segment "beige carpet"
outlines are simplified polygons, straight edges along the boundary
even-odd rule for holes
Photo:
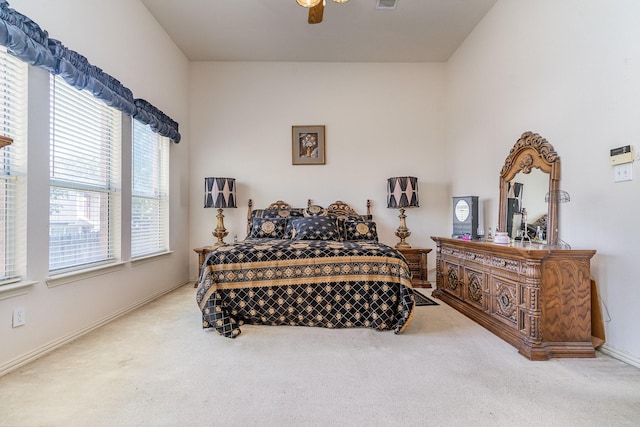
[[[0,426],[445,426],[468,425],[507,426],[637,426],[640,418],[640,370],[599,353],[596,359],[559,359],[543,362],[529,362],[509,345],[443,303],[438,306],[417,307],[413,322],[403,335],[364,329],[338,330],[298,327],[244,326],[242,335],[235,340],[220,337],[210,330],[201,330],[193,286],[187,285],[29,365],[0,378]]]

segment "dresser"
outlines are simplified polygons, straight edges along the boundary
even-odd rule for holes
[[[553,249],[545,245],[522,243],[503,245],[480,241],[468,241],[439,237],[431,237],[436,243],[436,288],[432,294],[517,348],[520,354],[532,360],[545,360],[555,357],[595,357],[595,352],[591,339],[591,293],[590,260],[596,253],[592,250],[575,250]]]

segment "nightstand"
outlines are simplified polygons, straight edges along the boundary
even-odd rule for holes
[[[432,250],[429,248],[417,248],[413,247],[411,248],[396,248],[406,259],[412,274],[412,286],[419,288],[431,288],[431,284],[427,280],[428,269],[427,264],[427,254]]]
[[[201,273],[203,265],[206,259],[208,254],[214,249],[210,246],[205,246],[207,247],[199,247],[192,250],[198,254],[198,278],[196,279],[196,283],[194,284],[194,288],[198,286],[198,283],[199,277]]]

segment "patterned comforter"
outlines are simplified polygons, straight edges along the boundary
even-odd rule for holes
[[[265,239],[252,239],[219,247],[210,253],[202,269],[196,300],[202,312],[203,328],[214,328],[221,335],[232,338],[240,334],[241,324],[314,326],[330,328],[365,327],[402,332],[412,320],[414,301],[410,272],[405,260],[398,251],[381,243],[369,241],[340,241]]]

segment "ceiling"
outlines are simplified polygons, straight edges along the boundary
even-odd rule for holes
[[[303,62],[443,62],[447,60],[497,0],[398,0],[394,10],[376,10],[377,0],[351,0],[342,4],[326,0],[323,23],[311,25],[307,23],[308,9],[298,5],[295,0],[140,0],[152,14],[190,61],[280,61]]]

